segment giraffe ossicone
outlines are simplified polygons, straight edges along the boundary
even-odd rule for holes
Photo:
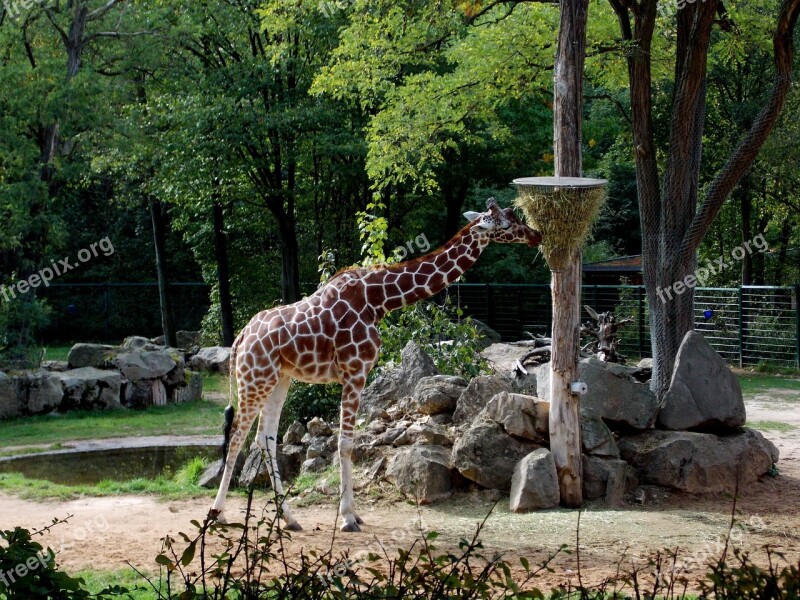
[[[338,382],[343,385],[338,446],[341,474],[340,511],[343,531],[359,531],[362,521],[354,511],[352,473],[353,434],[360,398],[369,373],[378,358],[380,342],[377,326],[380,320],[391,311],[436,294],[458,278],[475,262],[490,242],[527,244],[533,248],[541,243],[541,234],[521,222],[510,208],[501,209],[491,197],[484,213],[464,213],[470,222],[442,247],[423,256],[402,263],[344,270],[333,277],[313,294],[293,304],[274,308],[258,313],[236,338],[231,351],[231,371],[237,382],[238,408],[226,431],[226,459],[219,490],[209,515],[221,519],[226,497],[236,460],[256,416],[260,416],[256,443],[266,455],[267,467],[275,492],[281,500],[281,513],[289,529],[301,529],[284,500],[284,491],[277,464],[277,432],[281,411],[292,379],[312,383]]]

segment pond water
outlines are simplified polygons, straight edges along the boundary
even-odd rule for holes
[[[186,463],[196,457],[204,457],[212,460],[220,457],[220,448],[214,445],[197,445],[165,446],[160,446],[71,451],[55,451],[0,459],[0,473],[16,472],[32,479],[48,480],[55,483],[69,485],[94,484],[103,480],[125,481],[138,478],[154,478],[160,475],[171,476]]]

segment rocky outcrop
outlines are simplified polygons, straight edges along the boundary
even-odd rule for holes
[[[108,367],[113,359],[119,351],[119,348],[113,346],[96,344],[86,344],[81,343],[73,345],[70,350],[67,361],[70,368],[75,369],[87,367],[102,369]]]
[[[605,505],[611,507],[619,507],[624,505],[626,497],[634,493],[637,486],[637,479],[635,471],[627,462],[618,459],[583,455],[583,495],[585,500],[594,500],[603,499]]]
[[[512,477],[510,495],[510,511],[515,512],[521,512],[558,506],[560,499],[560,494],[558,478],[555,463],[550,451],[543,447],[532,452],[520,460],[515,466]]]
[[[510,489],[515,465],[535,448],[532,444],[521,441],[505,432],[501,425],[491,421],[478,421],[463,434],[455,443],[452,456],[453,466],[466,478],[484,487],[506,491]]]
[[[467,425],[473,421],[494,396],[502,392],[512,392],[512,383],[508,378],[500,376],[477,376],[471,380],[459,398],[453,416],[453,422],[457,425]]]
[[[444,413],[451,413],[455,410],[457,401],[468,385],[466,380],[461,377],[446,375],[435,375],[421,378],[413,390],[413,396],[415,400],[415,406],[417,413],[430,415]]]
[[[724,361],[699,332],[691,331],[685,335],[678,352],[670,386],[663,400],[663,405],[658,416],[658,426],[672,430],[703,430],[730,431],[742,426],[746,420],[746,414],[741,387],[737,378]]]
[[[420,504],[428,504],[449,497],[453,492],[452,471],[450,465],[450,458],[451,450],[440,445],[428,444],[416,444],[401,449],[391,457],[386,468],[385,478],[396,485],[400,491],[415,498]]]
[[[218,347],[209,347],[200,349],[189,361],[189,366],[192,370],[227,374],[229,374],[231,350],[230,348],[216,346]]]
[[[548,440],[550,403],[535,397],[503,391],[497,394],[490,400],[479,414],[477,420],[490,420],[501,425],[508,434],[529,440],[544,443]]]
[[[101,370],[90,367],[86,367],[53,374],[60,381],[62,390],[62,399],[58,410],[108,408],[117,408],[121,406],[120,395],[122,384],[122,377],[120,372]]]
[[[406,396],[410,396],[421,379],[439,374],[432,359],[413,341],[407,344],[401,353],[401,363],[398,368],[386,372],[380,375],[363,391],[361,400],[360,409],[363,414],[368,414],[375,409],[386,409]]]
[[[622,458],[634,467],[641,481],[693,493],[734,492],[737,484],[742,488],[754,482],[768,471],[778,459],[778,449],[755,430],[747,429],[739,433],[720,437],[710,433],[680,432],[656,430],[621,439],[619,445]]]

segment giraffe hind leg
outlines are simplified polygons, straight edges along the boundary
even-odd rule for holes
[[[208,516],[225,523],[224,508],[227,494],[238,457],[240,453],[246,437],[269,394],[275,387],[278,381],[276,376],[267,385],[263,392],[248,384],[239,382],[239,405],[232,425],[227,455],[222,478],[217,495]]]
[[[293,516],[285,500],[285,494],[277,459],[277,435],[281,412],[292,380],[287,377],[280,380],[272,392],[267,402],[262,408],[256,441],[264,456],[273,489],[277,495],[281,504],[281,514],[288,530],[297,531],[303,529]]]

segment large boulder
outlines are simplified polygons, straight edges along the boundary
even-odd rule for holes
[[[501,376],[479,376],[472,379],[467,387],[458,399],[455,411],[453,415],[453,422],[457,425],[470,424],[494,396],[502,392],[512,392],[512,383],[508,378]]]
[[[777,448],[760,433],[750,428],[739,433],[720,437],[709,433],[664,431],[656,430],[621,439],[618,445],[623,459],[634,467],[642,481],[693,493],[734,492],[737,482],[742,489],[769,471],[779,456]]]
[[[558,506],[560,499],[559,485],[555,462],[550,451],[544,448],[539,448],[521,459],[514,468],[511,484],[510,497],[510,511],[515,512],[521,512]]]
[[[121,406],[121,396],[122,376],[116,371],[99,370],[91,367],[87,367],[54,374],[60,380],[63,391],[63,399],[60,410],[71,409],[117,408]]]
[[[116,367],[128,381],[134,382],[157,379],[164,377],[180,366],[178,362],[167,350],[156,351],[128,352],[119,355],[112,361]]]
[[[216,372],[224,374],[229,374],[231,349],[227,347],[208,347],[202,349],[190,359],[189,366],[192,370],[208,372]]]
[[[632,376],[636,369],[591,358],[586,358],[579,361],[579,379],[587,384],[588,390],[587,394],[581,397],[581,412],[585,415],[600,417],[612,427],[631,430],[644,430],[652,428],[656,421],[659,407],[658,400],[647,384],[638,382]],[[549,362],[537,367],[537,395],[544,399],[550,400]]]
[[[534,441],[544,442],[548,440],[550,403],[535,397],[503,391],[495,395],[487,404],[479,414],[478,418],[482,420],[491,420],[501,425],[508,434]]]
[[[78,343],[74,345],[70,350],[67,361],[70,368],[75,369],[87,367],[91,367],[101,369],[110,366],[112,360],[120,350],[113,346],[107,345]]]
[[[433,361],[415,342],[411,341],[404,348],[401,353],[401,363],[398,368],[388,371],[379,376],[363,391],[360,406],[363,413],[368,414],[374,409],[386,409],[403,398],[412,394],[416,386],[422,378],[439,374]]]
[[[184,373],[184,385],[178,386],[173,390],[173,398],[176,403],[196,402],[202,399],[204,378],[201,373],[187,370]]]
[[[658,426],[672,430],[702,429],[707,430],[731,430],[743,426],[746,420],[746,414],[741,387],[737,378],[724,361],[699,332],[689,331],[683,339],[677,355],[669,389],[664,397],[658,417]]]
[[[502,426],[492,421],[478,421],[457,440],[453,448],[452,458],[453,466],[466,478],[486,488],[504,490],[509,490],[516,464],[534,449],[534,445],[519,440],[506,433]]]
[[[23,378],[23,388],[26,400],[26,412],[29,414],[40,414],[50,412],[59,408],[63,399],[64,395],[61,383],[58,374],[43,371],[27,373]]]
[[[415,407],[417,412],[430,415],[454,411],[458,399],[468,385],[466,380],[461,377],[446,375],[433,375],[419,380],[412,394],[415,400]]]
[[[24,395],[20,393],[18,378],[8,377],[5,373],[0,372],[0,419],[4,419],[16,417],[22,415],[25,409]]]
[[[583,476],[582,483],[584,500],[591,500],[603,499],[606,506],[613,507],[619,507],[624,505],[625,497],[633,493],[637,485],[637,479],[635,471],[627,462],[617,459],[583,455]]]
[[[619,458],[620,454],[612,432],[601,418],[594,416],[581,415],[581,438],[583,450],[586,454],[614,458]]]
[[[415,498],[421,504],[427,504],[446,498],[452,494],[453,490],[452,472],[450,464],[451,450],[442,446],[430,444],[415,444],[400,449],[390,460],[386,468],[385,478],[393,483],[404,493]]]
[[[238,485],[243,487],[256,486],[263,486],[270,487],[271,483],[266,462],[266,454],[262,453],[261,449],[254,444],[247,455],[238,478]],[[305,456],[305,449],[299,445],[284,446],[278,443],[277,448],[277,460],[281,480],[284,484],[284,492],[288,486],[287,484],[298,475]]]

